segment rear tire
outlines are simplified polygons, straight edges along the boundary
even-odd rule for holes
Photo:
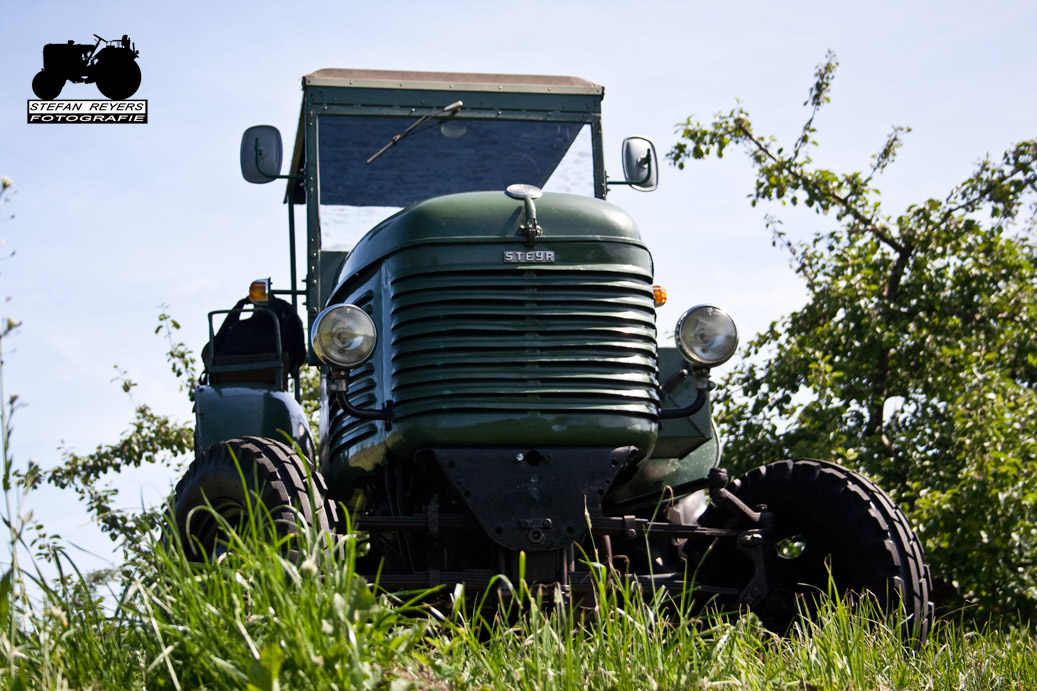
[[[192,561],[211,561],[225,551],[228,535],[215,513],[234,529],[244,528],[249,519],[249,505],[254,515],[264,520],[268,512],[272,523],[272,537],[285,537],[296,533],[304,523],[326,531],[337,525],[337,506],[326,499],[327,489],[321,474],[311,470],[312,490],[307,475],[307,466],[292,447],[278,441],[255,437],[244,437],[229,440],[211,447],[193,462],[175,489],[174,513],[177,530],[186,555]]]
[[[141,81],[141,72],[135,60],[126,58],[111,57],[98,63],[96,70],[96,83],[99,90],[106,97],[113,100],[123,100],[132,96],[137,90]]]
[[[64,85],[66,80],[54,72],[44,69],[35,75],[32,82],[32,87],[33,91],[39,99],[48,101],[57,98],[61,91]]]
[[[903,633],[912,640],[925,641],[933,622],[932,586],[919,541],[904,515],[881,489],[859,474],[831,463],[806,459],[782,461],[750,470],[727,488],[751,508],[763,506],[775,516],[774,537],[777,549],[769,596],[752,608],[767,628],[784,635],[802,611],[809,615],[815,610],[818,596],[829,593],[829,572],[832,586],[841,597],[851,601],[865,593],[873,594],[882,610],[890,614],[903,613]],[[734,576],[741,581],[751,576],[754,569],[746,556],[732,545],[709,557],[703,565],[711,582]],[[723,506],[710,505],[699,519],[703,526],[731,528],[750,527]]]

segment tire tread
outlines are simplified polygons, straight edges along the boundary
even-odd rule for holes
[[[884,574],[883,580],[895,589],[906,614],[905,633],[912,638],[924,641],[932,627],[934,610],[929,572],[920,542],[903,513],[880,488],[864,476],[831,462],[814,459],[789,459],[752,469],[731,483],[729,490],[752,505],[754,500],[795,487],[810,488],[810,499],[820,506],[839,507],[840,520],[860,530],[859,540],[869,548],[865,558],[876,583],[880,574]],[[882,593],[875,593],[882,602]]]

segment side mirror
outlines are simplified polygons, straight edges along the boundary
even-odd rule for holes
[[[241,171],[245,180],[251,183],[261,184],[270,182],[278,178],[280,173],[283,153],[281,136],[277,128],[269,125],[260,125],[248,128],[243,134],[241,143],[240,158]]]
[[[618,184],[628,184],[634,189],[640,191],[654,191],[658,185],[658,170],[656,150],[652,141],[644,137],[634,136],[625,138],[622,145],[622,159],[625,182]]]

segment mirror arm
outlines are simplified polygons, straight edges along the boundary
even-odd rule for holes
[[[607,180],[605,185],[625,185],[634,186],[647,184],[651,179],[653,170],[652,169],[653,162],[651,149],[646,152],[645,157],[640,160],[639,163],[643,161],[646,165],[646,172],[643,179],[634,181],[626,180],[623,181]]]
[[[254,151],[256,170],[260,175],[271,180],[279,179],[294,180],[300,180],[305,177],[302,175],[269,175],[264,172],[260,166],[260,147],[258,137],[254,143]]]

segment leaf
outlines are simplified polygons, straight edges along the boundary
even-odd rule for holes
[[[276,644],[270,643],[264,647],[258,660],[253,660],[250,669],[249,676],[248,691],[280,691],[278,676],[284,659],[283,651]]]
[[[23,671],[19,669],[11,681],[9,689],[11,691],[25,691],[29,688],[27,680]]]
[[[9,630],[11,613],[12,597],[12,587],[13,571],[9,569],[0,580],[0,628],[4,631]]]

